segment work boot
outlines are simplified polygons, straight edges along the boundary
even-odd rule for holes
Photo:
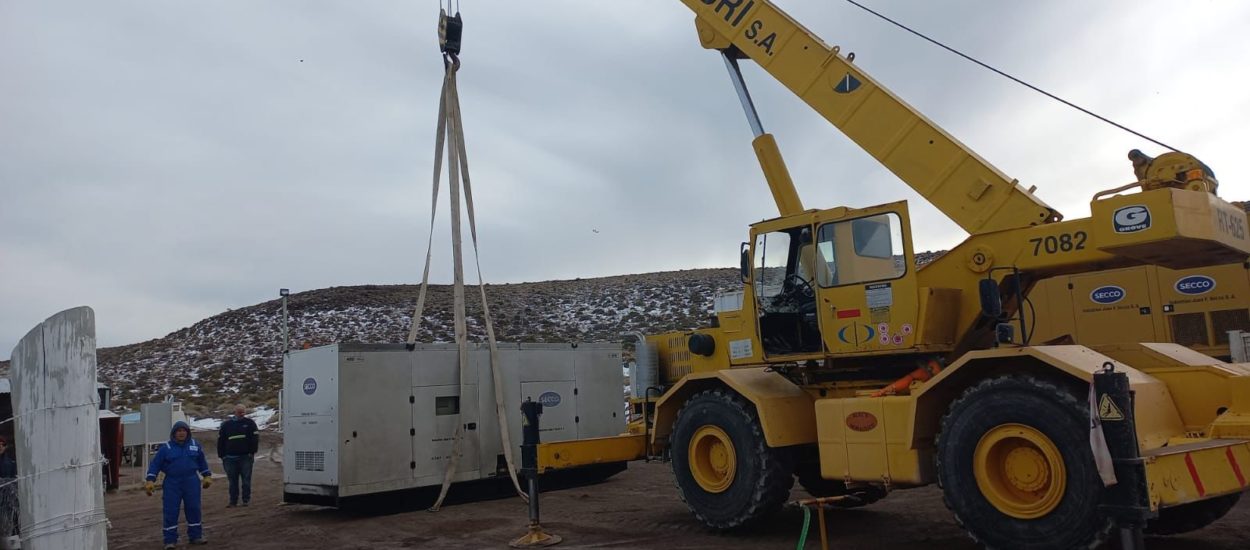
[[[231,503],[228,503],[227,508],[233,508],[237,506],[237,504],[233,502],[229,502]]]
[[[242,502],[242,506],[244,507],[248,507],[250,504],[250,502],[245,500],[245,501]]]
[[[163,549],[166,550],[176,550],[177,546],[173,543],[167,543],[169,544],[164,544]]]
[[[196,545],[204,545],[208,544],[208,541],[204,538],[201,538],[197,539],[192,539],[189,544]]]

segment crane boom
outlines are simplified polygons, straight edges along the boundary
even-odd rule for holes
[[[1061,215],[853,65],[853,56],[848,58],[766,0],[681,0],[696,13],[696,28],[703,47],[750,58],[966,231],[977,234],[1060,221]]]

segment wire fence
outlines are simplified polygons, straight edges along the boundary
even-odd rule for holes
[[[53,534],[108,523],[103,507],[92,510],[80,510],[67,514],[45,518],[27,525],[20,525],[19,511],[20,507],[18,481],[31,478],[31,483],[38,484],[37,478],[55,472],[85,468],[98,468],[108,463],[96,447],[90,457],[77,457],[95,459],[84,462],[54,465],[42,464],[29,465],[19,464],[19,468],[34,469],[32,473],[20,474],[13,478],[0,478],[0,549],[7,549],[9,537],[18,534],[23,542]],[[36,408],[0,421],[1,425],[29,416],[55,409],[93,408],[98,409],[99,401],[94,399],[89,402]],[[14,447],[22,445],[15,437]]]

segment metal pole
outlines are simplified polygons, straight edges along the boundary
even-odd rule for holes
[[[822,504],[817,506],[818,514],[818,524],[820,531],[821,546],[822,550],[828,550],[828,537],[825,518],[825,508]]]
[[[736,59],[727,52],[722,51],[723,58],[730,75],[731,80],[737,93],[755,138],[761,136],[764,132],[762,125],[747,88]]]
[[[282,306],[282,323],[283,345],[283,352],[284,354],[290,350],[289,341],[289,328],[288,317],[287,298],[289,293],[289,289],[283,288],[280,291]]]
[[[530,525],[540,525],[540,517],[539,494],[536,476],[531,473],[528,477],[528,490],[529,504],[528,508]]]

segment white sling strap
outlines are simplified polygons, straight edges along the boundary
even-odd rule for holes
[[[512,447],[508,430],[509,425],[503,397],[502,377],[499,369],[498,350],[481,270],[469,173],[455,76],[460,66],[458,58],[449,55],[445,64],[446,73],[440,98],[436,140],[430,230],[422,282],[412,320],[407,343],[415,344],[418,328],[422,321],[432,256],[432,235],[434,226],[444,144],[447,151],[451,209],[453,264],[453,295],[454,329],[458,352],[461,395],[465,395],[464,389],[469,366],[468,359],[468,338],[466,325],[461,222],[460,192],[462,183],[468,215],[488,342],[495,403],[504,455],[510,477],[517,494],[526,499],[520,487],[512,457]],[[438,498],[430,510],[437,511],[446,497],[458,467],[465,428],[463,422],[458,422],[453,442],[453,447]]]

